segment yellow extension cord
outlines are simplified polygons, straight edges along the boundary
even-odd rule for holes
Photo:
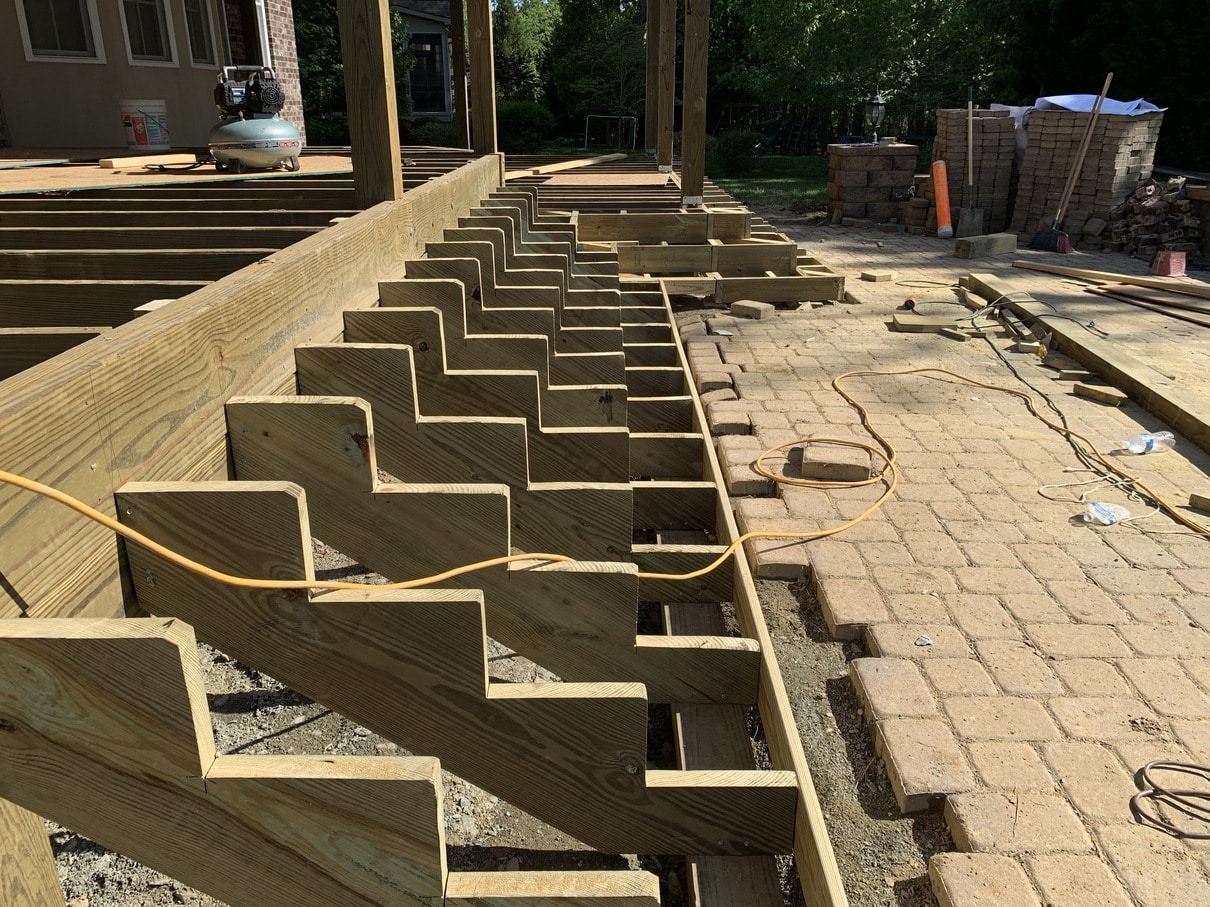
[[[892,371],[857,370],[834,377],[831,387],[858,412],[863,426],[878,442],[882,449],[854,440],[827,438],[803,438],[767,449],[754,461],[753,469],[777,483],[811,487],[858,487],[883,482],[887,488],[871,506],[853,519],[829,529],[801,533],[752,531],[739,536],[709,565],[685,574],[637,573],[640,579],[679,581],[690,580],[714,571],[747,541],[755,539],[809,540],[837,534],[863,521],[882,506],[899,484],[894,447],[870,424],[868,411],[840,387],[840,381],[856,377],[885,377],[919,374],[941,375],[985,389],[1020,397],[1034,416],[1054,431],[1085,445],[1087,455],[1094,458],[1111,473],[1127,481],[1156,502],[1160,509],[1179,523],[1201,535],[1210,536],[1210,529],[1192,520],[1101,454],[1085,437],[1041,415],[1032,397],[1023,391],[995,386],[944,369],[921,368]],[[62,491],[20,475],[0,470],[0,482],[33,492],[64,505],[129,540],[134,541],[175,564],[207,578],[233,586],[260,589],[331,591],[373,589],[381,591],[421,588],[468,573],[518,561],[572,562],[574,558],[552,553],[529,553],[506,556],[465,565],[426,577],[380,585],[340,581],[259,579],[229,575],[181,555]],[[875,475],[863,481],[845,482],[788,478],[772,474],[761,465],[767,457],[792,445],[814,443],[835,444],[863,449],[882,458],[885,466]]]

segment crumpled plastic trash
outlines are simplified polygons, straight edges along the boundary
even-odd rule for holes
[[[1084,517],[1085,522],[1100,525],[1112,525],[1128,518],[1130,514],[1128,510],[1121,505],[1092,501],[1087,503],[1087,507]]]

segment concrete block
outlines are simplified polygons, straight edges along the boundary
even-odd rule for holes
[[[966,259],[986,257],[1002,254],[1012,253],[1017,250],[1017,236],[1013,233],[997,233],[984,236],[967,237],[955,240],[954,249],[955,257]]]
[[[732,316],[759,320],[773,317],[777,310],[772,304],[750,300],[740,300],[733,303],[729,309]]]
[[[840,482],[863,481],[869,478],[871,473],[871,460],[869,452],[862,449],[830,444],[805,444],[792,447],[788,453],[789,462],[798,465],[800,475],[804,478],[829,480]]]
[[[882,282],[893,281],[898,274],[892,270],[870,270],[861,272],[860,279],[864,281],[875,282]]]
[[[1075,394],[1111,406],[1119,406],[1129,398],[1126,394],[1113,387],[1077,382],[1073,388]]]
[[[1210,494],[1190,493],[1189,506],[1200,511],[1210,513]]]

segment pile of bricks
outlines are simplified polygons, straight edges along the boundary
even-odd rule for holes
[[[867,223],[883,223],[892,221],[898,216],[900,203],[908,197],[912,188],[916,165],[918,146],[891,141],[876,144],[828,144],[829,163],[828,178],[828,212],[833,222],[857,226]]]
[[[1112,219],[1107,228],[1100,222],[1107,238],[1103,247],[1109,251],[1122,252],[1150,260],[1161,249],[1195,254],[1200,248],[1201,221],[1193,209],[1193,203],[1185,192],[1185,178],[1177,177],[1162,183],[1151,180],[1138,187],[1129,199],[1114,210]],[[1089,232],[1090,225],[1086,225],[1084,232]]]
[[[1068,204],[1064,226],[1071,235],[1073,222],[1097,218],[1109,221],[1114,210],[1131,196],[1141,183],[1150,178],[1163,114],[1157,111],[1137,116],[1103,114],[1098,118],[1081,171]],[[1091,113],[1060,110],[1033,110],[1028,123],[1028,142],[1020,170],[1011,227],[1017,233],[1031,233],[1054,217],[1069,173],[1075,166],[1078,149],[1091,117]]]
[[[981,208],[984,218],[981,233],[992,233],[1002,231],[1008,223],[1015,140],[1015,122],[1006,110],[975,109],[972,113],[973,189],[967,186],[967,109],[937,109],[937,129],[932,159],[946,162],[949,196],[953,221],[957,221],[957,208]],[[911,228],[936,229],[935,193],[930,176],[919,180],[917,198],[901,207],[900,220]]]

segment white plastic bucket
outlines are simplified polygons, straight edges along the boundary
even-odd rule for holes
[[[126,99],[119,102],[126,142],[129,149],[138,151],[169,150],[171,145],[167,119],[165,101],[161,99]]]

